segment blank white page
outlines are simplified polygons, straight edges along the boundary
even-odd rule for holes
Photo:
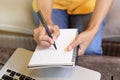
[[[68,51],[66,51],[66,47],[74,40],[77,34],[77,29],[60,29],[60,36],[58,38],[55,42],[56,46],[57,46],[57,50],[55,49],[53,45],[51,47],[47,48],[40,48],[38,45],[37,47],[33,54],[33,55],[28,65],[30,67],[31,65],[31,67],[46,66],[52,66],[67,65],[73,65],[72,59],[74,50]]]

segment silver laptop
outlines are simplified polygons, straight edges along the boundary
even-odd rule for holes
[[[29,69],[27,66],[30,59],[33,53],[34,52],[25,49],[19,48],[13,53],[13,54],[1,70],[0,73],[0,79],[3,80],[100,80],[101,76],[102,75],[98,72],[85,68],[78,66],[73,67],[75,68],[65,68],[61,67],[51,68],[47,68],[33,69]]]

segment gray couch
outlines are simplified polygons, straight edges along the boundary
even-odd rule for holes
[[[36,43],[34,42],[32,34],[33,34],[33,30],[35,27],[32,14],[32,0],[1,0],[0,3],[0,47],[9,47],[13,48],[22,47],[27,49],[34,50],[36,45]],[[120,0],[114,0],[112,7],[110,10],[110,12],[108,14],[108,20],[106,25],[105,26],[103,33],[103,43],[104,53],[107,53],[108,55],[112,52],[110,50],[113,49],[114,42],[118,46],[114,53],[118,52],[118,49],[120,49],[120,44],[119,46],[120,38],[120,17],[119,15],[120,11],[119,6],[120,8],[119,2],[120,4]],[[112,45],[109,45],[110,43]],[[108,46],[110,47],[108,48],[107,48]],[[110,48],[112,49],[109,50],[109,49]]]
[[[9,47],[14,48],[21,47],[34,50],[35,45],[32,35],[33,34],[33,30],[35,27],[32,14],[32,0],[1,0],[0,3],[0,46],[3,47]]]
[[[119,13],[120,15],[120,8],[119,10],[120,4],[119,6],[120,0],[113,0],[113,4],[108,14],[108,19],[103,32],[103,47],[104,55],[119,56],[120,56],[120,18]]]

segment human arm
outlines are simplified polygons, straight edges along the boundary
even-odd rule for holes
[[[39,10],[41,10],[42,13],[47,23],[47,24],[51,24],[52,26],[53,23],[51,19],[52,9],[52,0],[37,0],[38,11]]]
[[[74,41],[68,46],[68,50],[70,50],[77,46],[79,47],[78,54],[79,55],[83,55],[86,50],[92,41],[98,31],[100,26],[102,22],[109,10],[111,6],[112,2],[112,0],[96,0],[96,3],[94,11],[88,25],[86,30],[78,35],[75,40],[76,41]]]
[[[41,10],[42,13],[49,28],[53,36],[53,39],[50,38],[47,34],[44,28],[40,22],[40,24],[38,28],[34,29],[34,39],[37,43],[38,45],[44,47],[48,47],[53,44],[56,39],[59,35],[59,30],[58,26],[53,24],[51,17],[52,13],[52,0],[37,0],[38,11],[39,10]],[[37,10],[36,12],[38,12]]]

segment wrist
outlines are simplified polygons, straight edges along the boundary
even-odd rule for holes
[[[49,25],[53,26],[54,25],[52,21],[53,20],[46,20],[46,23]]]
[[[90,34],[95,36],[97,33],[99,29],[99,28],[100,27],[96,26],[92,27],[94,26],[90,27],[90,26],[85,30],[91,33]]]

